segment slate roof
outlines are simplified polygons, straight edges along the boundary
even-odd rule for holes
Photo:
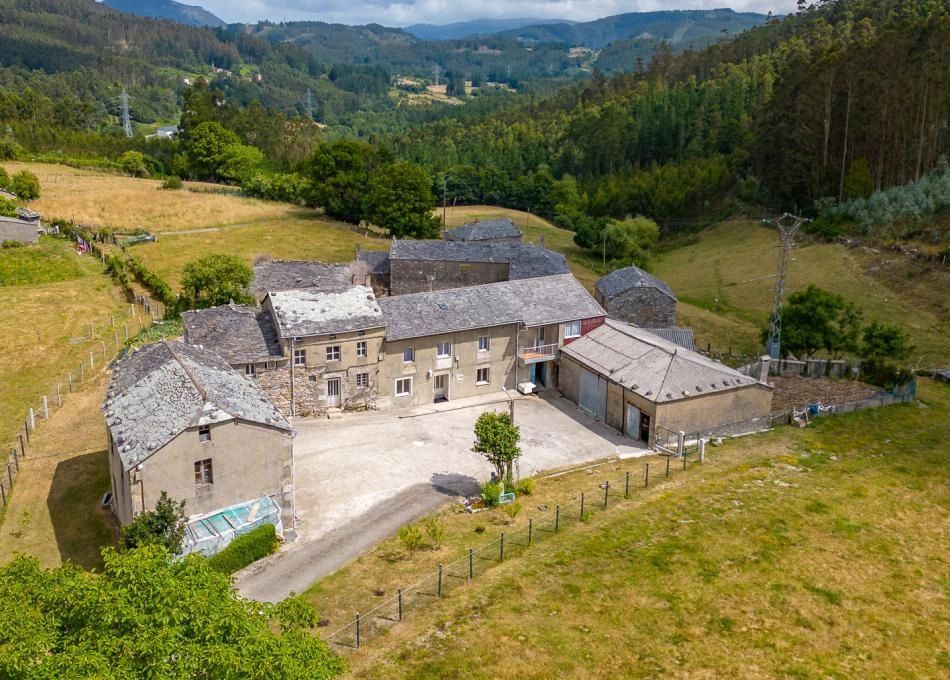
[[[254,279],[251,285],[254,295],[263,296],[266,292],[306,288],[337,287],[350,284],[351,274],[349,266],[342,264],[330,264],[312,261],[270,260],[262,260],[253,266]]]
[[[656,403],[666,403],[761,383],[711,359],[667,341],[648,331],[608,318],[604,324],[561,349],[561,353],[647,399]]]
[[[204,347],[215,352],[231,365],[283,359],[277,331],[269,314],[262,309],[233,304],[181,313],[185,331],[185,342]]]
[[[383,327],[386,323],[372,289],[365,286],[352,286],[333,290],[320,290],[314,289],[271,292],[269,298],[277,318],[279,336],[283,338],[349,332]]]
[[[242,420],[291,432],[291,425],[255,383],[238,374],[220,357],[213,352],[178,341],[169,341],[145,346],[116,363],[103,407],[105,419],[126,471],[148,458],[188,428],[230,420]]]
[[[526,326],[537,326],[604,316],[605,312],[573,276],[564,275],[500,282],[468,287],[410,294],[379,299],[379,305],[386,320],[386,339],[392,341],[504,325],[521,322]]]
[[[413,240],[393,240],[390,252],[390,260],[450,261],[457,262],[510,262],[509,280],[558,275],[569,273],[567,262],[563,255],[532,244],[488,243],[457,241]]]
[[[509,218],[478,221],[445,231],[446,235],[455,240],[470,242],[487,241],[504,238],[522,238],[522,233]]]
[[[635,287],[651,287],[657,289],[676,302],[676,297],[672,290],[667,284],[641,269],[634,266],[628,266],[611,272],[597,281],[596,289],[608,300]]]
[[[691,328],[683,328],[671,327],[669,328],[650,328],[649,332],[670,342],[692,351],[696,351],[694,336]]]

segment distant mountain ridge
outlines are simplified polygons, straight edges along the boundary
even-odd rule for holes
[[[525,26],[504,31],[499,34],[525,41],[543,43],[554,42],[594,49],[600,49],[615,41],[639,38],[669,42],[674,45],[699,38],[717,36],[724,34],[733,35],[765,23],[767,15],[749,12],[739,13],[726,8],[709,10],[676,10],[626,13],[581,23],[549,23]]]
[[[103,0],[103,4],[116,10],[123,12],[140,16],[172,20],[187,25],[199,27],[222,27],[228,25],[223,20],[199,6],[186,5],[172,0]]]
[[[573,24],[573,22],[560,19],[518,18],[514,19],[485,19],[451,23],[443,25],[427,24],[415,24],[401,29],[419,39],[428,40],[448,40],[490,35],[522,28],[528,26],[543,26],[549,24]]]

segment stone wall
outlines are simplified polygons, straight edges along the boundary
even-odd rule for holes
[[[413,260],[391,260],[390,294],[396,295],[473,286],[504,281],[508,280],[510,266],[508,262],[468,262]]]
[[[325,367],[296,367],[293,390],[297,416],[306,417],[324,415],[327,411],[326,377],[341,377],[341,409],[345,411],[358,411],[376,409],[377,387],[376,389],[378,368],[374,365],[368,369],[362,369],[358,372],[371,372],[370,386],[366,388],[355,387],[355,375],[358,369],[354,368],[342,373],[327,372]],[[291,385],[289,367],[268,371],[258,371],[255,380],[268,397],[272,400],[285,416],[291,416]]]
[[[656,288],[648,287],[634,287],[629,290],[605,300],[599,291],[595,291],[595,300],[604,307],[610,317],[626,322],[635,324],[643,328],[661,328],[675,326],[676,314],[676,302]]]

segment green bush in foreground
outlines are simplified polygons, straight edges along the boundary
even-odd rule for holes
[[[279,545],[274,524],[265,524],[235,539],[225,549],[209,558],[208,563],[212,570],[222,573],[230,574],[276,551]]]

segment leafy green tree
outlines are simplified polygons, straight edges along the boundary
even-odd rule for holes
[[[655,246],[659,238],[659,227],[654,221],[642,216],[638,216],[620,221],[615,220],[608,223],[605,228],[602,236],[604,240],[602,246],[605,250],[606,256],[625,265],[632,264],[641,267],[645,266],[649,259],[650,249]]]
[[[132,177],[147,177],[149,174],[146,164],[146,155],[138,151],[130,150],[122,154],[117,161],[122,171]]]
[[[199,177],[217,177],[225,153],[229,148],[241,145],[239,137],[233,132],[223,127],[220,123],[209,121],[201,123],[191,130],[184,144],[186,153],[191,170]]]
[[[147,545],[160,545],[173,555],[180,552],[185,530],[184,501],[176,502],[163,490],[154,510],[144,511],[135,516],[131,522],[121,528],[122,549],[128,550]]]
[[[325,643],[310,632],[316,623],[316,612],[300,599],[293,596],[276,605],[246,600],[233,591],[231,577],[213,571],[202,556],[191,555],[177,562],[163,546],[151,545],[120,553],[108,548],[103,551],[104,565],[101,573],[88,572],[68,562],[54,569],[42,569],[35,558],[21,555],[0,569],[0,678],[100,678],[107,680],[126,678],[272,678],[276,679],[335,678],[347,670],[345,660],[332,654]]]
[[[896,325],[884,324],[877,321],[873,321],[862,330],[862,342],[859,354],[865,359],[894,360],[900,361],[908,358],[914,348],[909,343],[909,334],[903,329]]]
[[[219,158],[218,175],[222,178],[242,184],[250,179],[260,167],[265,159],[263,153],[255,147],[238,144],[224,148]]]
[[[253,273],[250,267],[238,257],[224,254],[208,254],[184,265],[182,277],[182,303],[184,309],[201,309],[226,304],[232,301],[236,303],[253,303],[253,298],[248,292],[248,287],[253,277]]]
[[[521,455],[521,450],[518,444],[520,437],[520,428],[512,424],[509,414],[500,412],[485,412],[478,417],[474,430],[476,437],[471,451],[480,453],[494,466],[497,477],[510,487],[513,482],[513,464]]]
[[[4,197],[0,196],[0,216],[11,217],[17,217],[16,211],[17,207],[14,202]]]
[[[862,157],[855,160],[851,165],[844,179],[844,189],[845,197],[850,200],[861,198],[865,198],[871,195],[874,190],[874,181],[872,176],[869,161]]]
[[[385,166],[376,172],[372,178],[369,191],[365,198],[364,213],[368,220],[387,229],[394,237],[434,238],[439,236],[439,220],[432,215],[435,199],[431,191],[431,179],[423,169],[408,162],[399,162]]]
[[[861,327],[861,313],[853,303],[847,301],[841,296],[811,284],[805,289],[789,296],[787,304],[782,307],[781,350],[783,355],[793,354],[802,359],[824,349],[833,358],[847,352],[855,352],[858,348],[858,338]],[[769,334],[767,329],[763,334],[764,339]]]
[[[11,175],[9,184],[10,190],[23,200],[32,200],[40,197],[40,183],[37,175],[27,170],[23,170]]]
[[[391,156],[367,143],[356,140],[346,140],[338,142],[321,144],[315,153],[310,156],[304,164],[302,173],[310,184],[305,197],[311,204],[323,207],[328,216],[354,223],[365,218],[364,198],[372,177],[378,167],[391,162]]]

